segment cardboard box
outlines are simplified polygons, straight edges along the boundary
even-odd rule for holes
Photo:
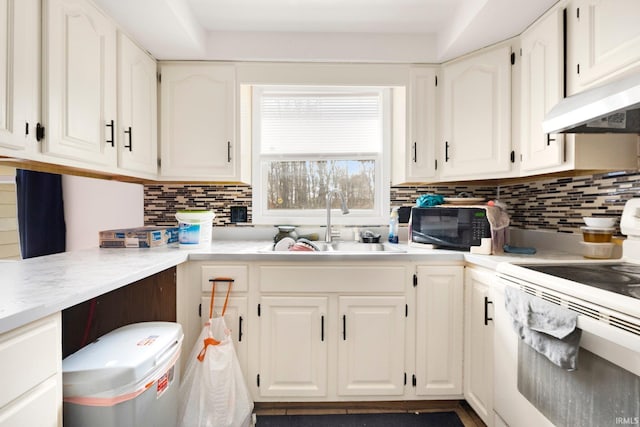
[[[171,243],[178,242],[178,227],[161,227],[149,226],[147,227],[107,230],[99,232],[99,246],[102,248],[146,248],[162,246]]]

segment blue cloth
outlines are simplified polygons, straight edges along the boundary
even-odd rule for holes
[[[418,197],[416,201],[416,207],[430,207],[442,204],[444,203],[444,197],[440,195],[434,194],[426,194]]]
[[[66,228],[64,218],[61,175],[18,169],[16,173],[17,204],[19,236],[22,259],[57,253],[65,251],[66,243]]]

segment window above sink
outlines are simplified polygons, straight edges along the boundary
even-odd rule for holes
[[[274,224],[289,223],[313,225],[324,224],[326,208],[325,203],[329,190],[338,189],[345,195],[351,212],[348,217],[335,216],[334,224],[367,225],[385,223],[388,218],[389,206],[391,115],[391,87],[307,86],[284,86],[262,85],[252,87],[252,106],[251,110],[253,154],[253,222],[259,224]]]

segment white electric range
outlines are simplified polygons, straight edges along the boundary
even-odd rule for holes
[[[501,420],[511,427],[528,426],[569,426],[594,427],[624,425],[640,425],[640,199],[630,199],[625,206],[621,220],[621,232],[628,236],[623,245],[623,257],[619,260],[593,260],[516,263],[501,263],[497,269],[498,282],[493,295],[495,327],[494,331],[494,407],[498,416],[497,425]],[[578,370],[571,372],[562,370],[521,342],[512,329],[511,320],[505,310],[503,291],[505,286],[514,287],[524,292],[578,313],[578,327],[583,330],[578,359]]]

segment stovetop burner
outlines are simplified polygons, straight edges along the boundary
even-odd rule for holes
[[[595,287],[627,296],[640,299],[640,265],[622,262],[623,263],[616,263],[600,264],[596,263],[574,264],[539,264],[521,265],[521,267],[558,277],[582,284]]]

